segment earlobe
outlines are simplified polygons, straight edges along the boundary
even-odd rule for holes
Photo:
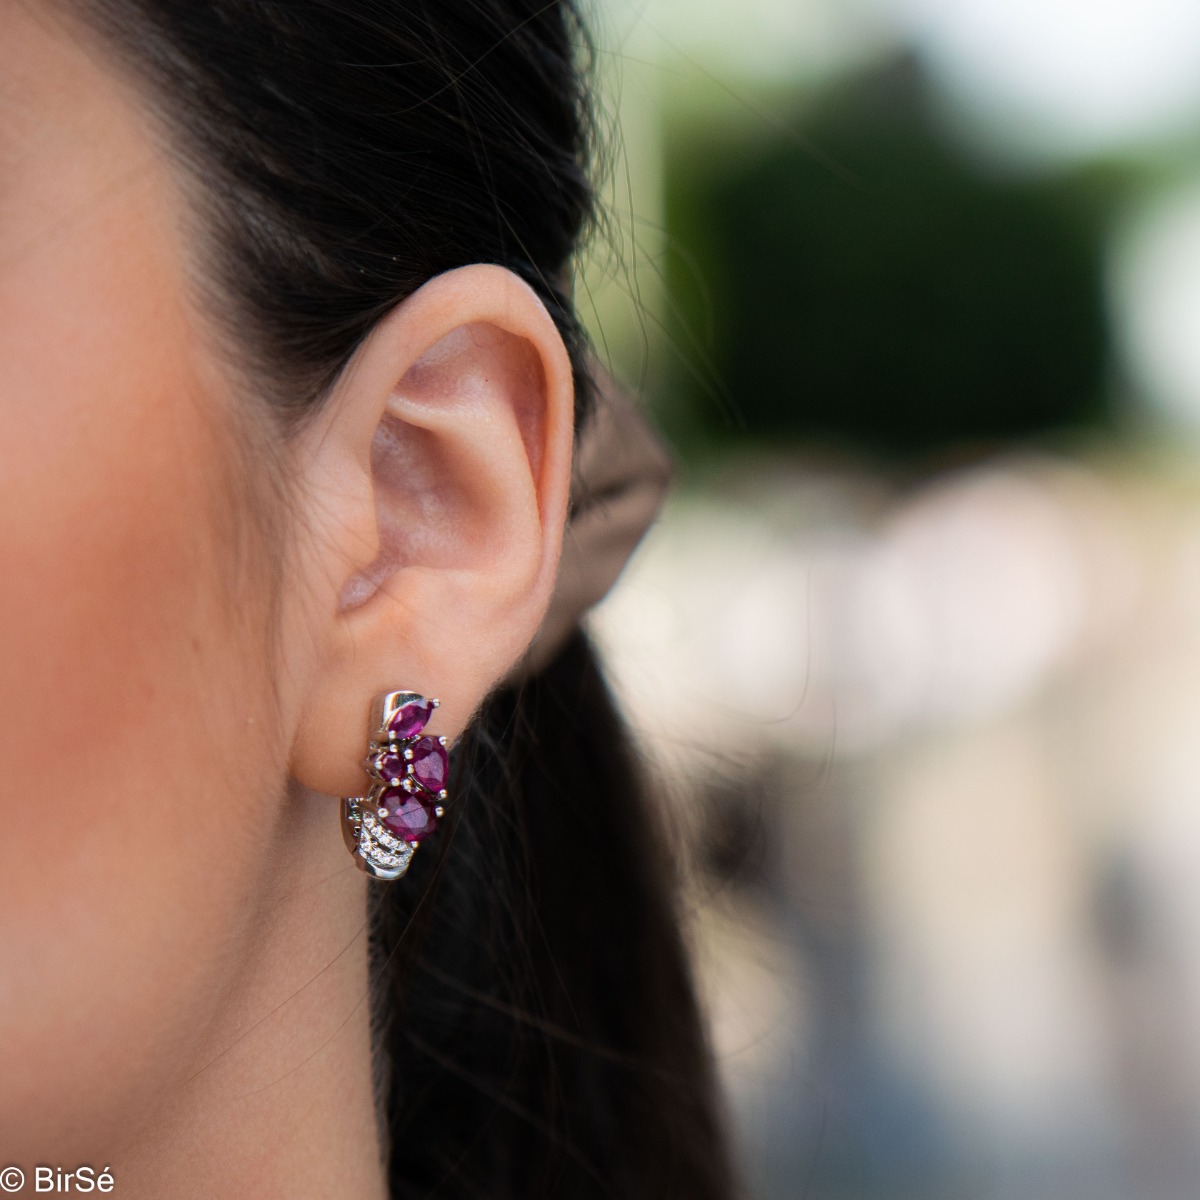
[[[310,586],[308,685],[299,705],[291,772],[302,785],[333,795],[357,795],[367,781],[361,765],[372,698],[400,687],[442,698],[430,732],[455,738],[481,701],[527,647],[544,615],[556,574],[569,493],[574,402],[570,361],[556,326],[532,289],[506,269],[480,264],[439,275],[399,305],[372,333],[332,394],[324,422],[307,433],[301,452],[309,518],[302,561]]]

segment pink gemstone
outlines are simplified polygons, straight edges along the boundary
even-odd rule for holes
[[[448,756],[445,749],[435,737],[425,736],[416,741],[412,747],[411,772],[417,783],[427,790],[436,793],[445,788],[448,775]]]
[[[375,755],[371,761],[375,772],[379,778],[387,782],[403,778],[407,770],[407,765],[401,753],[396,749],[389,748],[381,751]]]
[[[408,842],[419,842],[435,830],[437,821],[434,805],[432,801],[399,788],[388,788],[379,796],[378,807],[384,810],[383,822],[395,835]]]
[[[410,701],[399,707],[388,722],[387,729],[399,739],[406,739],[419,734],[428,721],[434,709],[432,701],[423,699],[419,701]]]

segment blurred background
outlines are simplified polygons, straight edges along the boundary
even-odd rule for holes
[[[594,0],[608,152],[607,221],[579,287],[601,355],[641,394],[680,458],[676,494],[592,625],[672,812],[688,874],[688,916],[752,1197],[822,1200],[1192,1200],[1200,1194],[1200,3],[1184,0]]]

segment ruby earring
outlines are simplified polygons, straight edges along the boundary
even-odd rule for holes
[[[343,798],[341,821],[343,838],[358,867],[374,878],[392,881],[405,873],[420,842],[434,831],[443,812],[449,764],[445,738],[421,735],[439,702],[410,691],[394,691],[377,696],[371,708],[369,748],[364,764],[374,783],[365,797]]]

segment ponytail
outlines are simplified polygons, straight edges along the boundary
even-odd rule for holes
[[[457,805],[440,854],[414,860],[412,888],[378,889],[373,896],[371,929],[382,1060],[392,1065],[384,1090],[392,1197],[609,1198],[616,1200],[727,1200],[732,1194],[708,1053],[674,905],[674,877],[654,808],[648,803],[625,730],[586,637],[578,632],[539,676],[491,698],[461,745],[456,766]]]

